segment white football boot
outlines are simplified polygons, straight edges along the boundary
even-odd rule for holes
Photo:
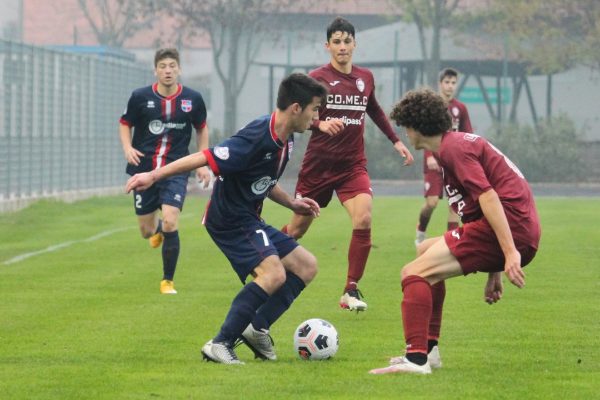
[[[381,375],[379,374],[402,373],[427,374],[431,374],[431,368],[429,362],[423,365],[419,365],[411,362],[406,357],[402,357],[397,363],[390,365],[386,367],[375,369],[369,371],[370,374],[374,374]]]
[[[274,342],[267,329],[256,330],[250,323],[242,334],[241,339],[254,353],[256,357],[265,360],[276,360],[277,358],[274,348]]]
[[[210,340],[203,346],[201,351],[205,360],[225,364],[244,364],[244,362],[240,361],[235,353],[232,348],[225,343],[215,342]]]

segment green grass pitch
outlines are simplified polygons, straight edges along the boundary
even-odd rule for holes
[[[157,292],[161,274],[160,249],[151,249],[138,233],[131,198],[123,195],[68,204],[43,201],[17,213],[0,214],[0,399],[508,399],[598,399],[600,390],[600,217],[598,199],[538,198],[543,231],[541,248],[534,262],[526,268],[526,287],[520,291],[505,280],[505,297],[493,307],[483,302],[483,274],[449,280],[440,346],[445,367],[429,376],[370,376],[367,370],[386,365],[389,357],[403,353],[400,307],[401,296],[399,271],[414,255],[414,228],[422,198],[380,197],[374,200],[373,225],[373,248],[361,286],[370,309],[361,315],[342,310],[337,305],[345,277],[347,248],[351,227],[344,209],[333,201],[301,242],[318,257],[320,274],[272,329],[279,358],[275,363],[253,360],[251,352],[241,346],[237,351],[245,366],[225,366],[200,361],[200,347],[217,332],[233,297],[242,286],[226,260],[209,238],[200,223],[206,197],[189,197],[179,225],[182,246],[176,278],[177,296],[162,296]],[[331,321],[340,333],[340,349],[334,359],[322,362],[302,362],[293,352],[293,331],[300,322],[313,316]],[[267,201],[263,217],[277,228],[287,222],[291,212]],[[441,234],[446,214],[442,206],[435,214],[429,231]]]

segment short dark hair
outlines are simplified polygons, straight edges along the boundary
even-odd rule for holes
[[[390,114],[390,118],[395,121],[397,125],[413,129],[419,132],[424,136],[435,136],[447,132],[451,127],[451,117],[447,108],[447,104],[441,96],[429,88],[408,91],[403,97],[393,108]]]
[[[180,62],[179,51],[175,48],[161,48],[156,51],[154,59],[154,66],[157,67],[158,63],[162,60],[167,58],[171,58],[175,60],[179,66]]]
[[[452,68],[446,68],[439,72],[439,82],[442,82],[443,79],[447,77],[454,77],[458,78],[459,73],[456,69]]]
[[[324,103],[327,93],[327,88],[319,82],[305,74],[301,73],[292,73],[281,82],[279,87],[277,101],[277,109],[284,110],[294,103],[298,103],[303,109],[312,102],[314,97],[320,97]]]
[[[334,33],[339,31],[343,33],[346,32],[350,36],[355,37],[355,29],[353,25],[349,21],[342,17],[338,16],[331,22],[327,28],[327,43]]]

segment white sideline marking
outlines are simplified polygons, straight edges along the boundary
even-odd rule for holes
[[[127,227],[125,228],[120,228],[104,231],[85,239],[69,241],[54,245],[49,246],[44,249],[26,253],[16,256],[3,262],[3,265],[8,265],[16,263],[24,260],[31,257],[41,254],[53,252],[61,249],[66,248],[78,243],[88,242],[92,242],[115,233],[135,228],[133,227]]]
[[[37,255],[52,252],[69,247],[74,244],[81,243],[87,243],[95,241],[107,236],[109,236],[115,233],[137,228],[137,226],[133,226],[129,227],[125,227],[104,231],[85,239],[69,241],[54,245],[49,246],[44,249],[26,253],[24,253],[2,262],[3,265],[8,265],[16,263]],[[179,220],[194,217],[196,215],[189,214],[179,216]]]

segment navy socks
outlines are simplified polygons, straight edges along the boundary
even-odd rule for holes
[[[232,346],[233,344],[256,315],[257,310],[269,299],[269,295],[259,286],[255,282],[250,282],[242,288],[242,289],[234,299],[226,318],[218,334],[213,340],[215,342],[224,342]]]
[[[162,248],[163,268],[163,279],[168,280],[173,280],[180,250],[180,242],[179,238],[178,231],[171,232],[163,232],[164,240]]]

